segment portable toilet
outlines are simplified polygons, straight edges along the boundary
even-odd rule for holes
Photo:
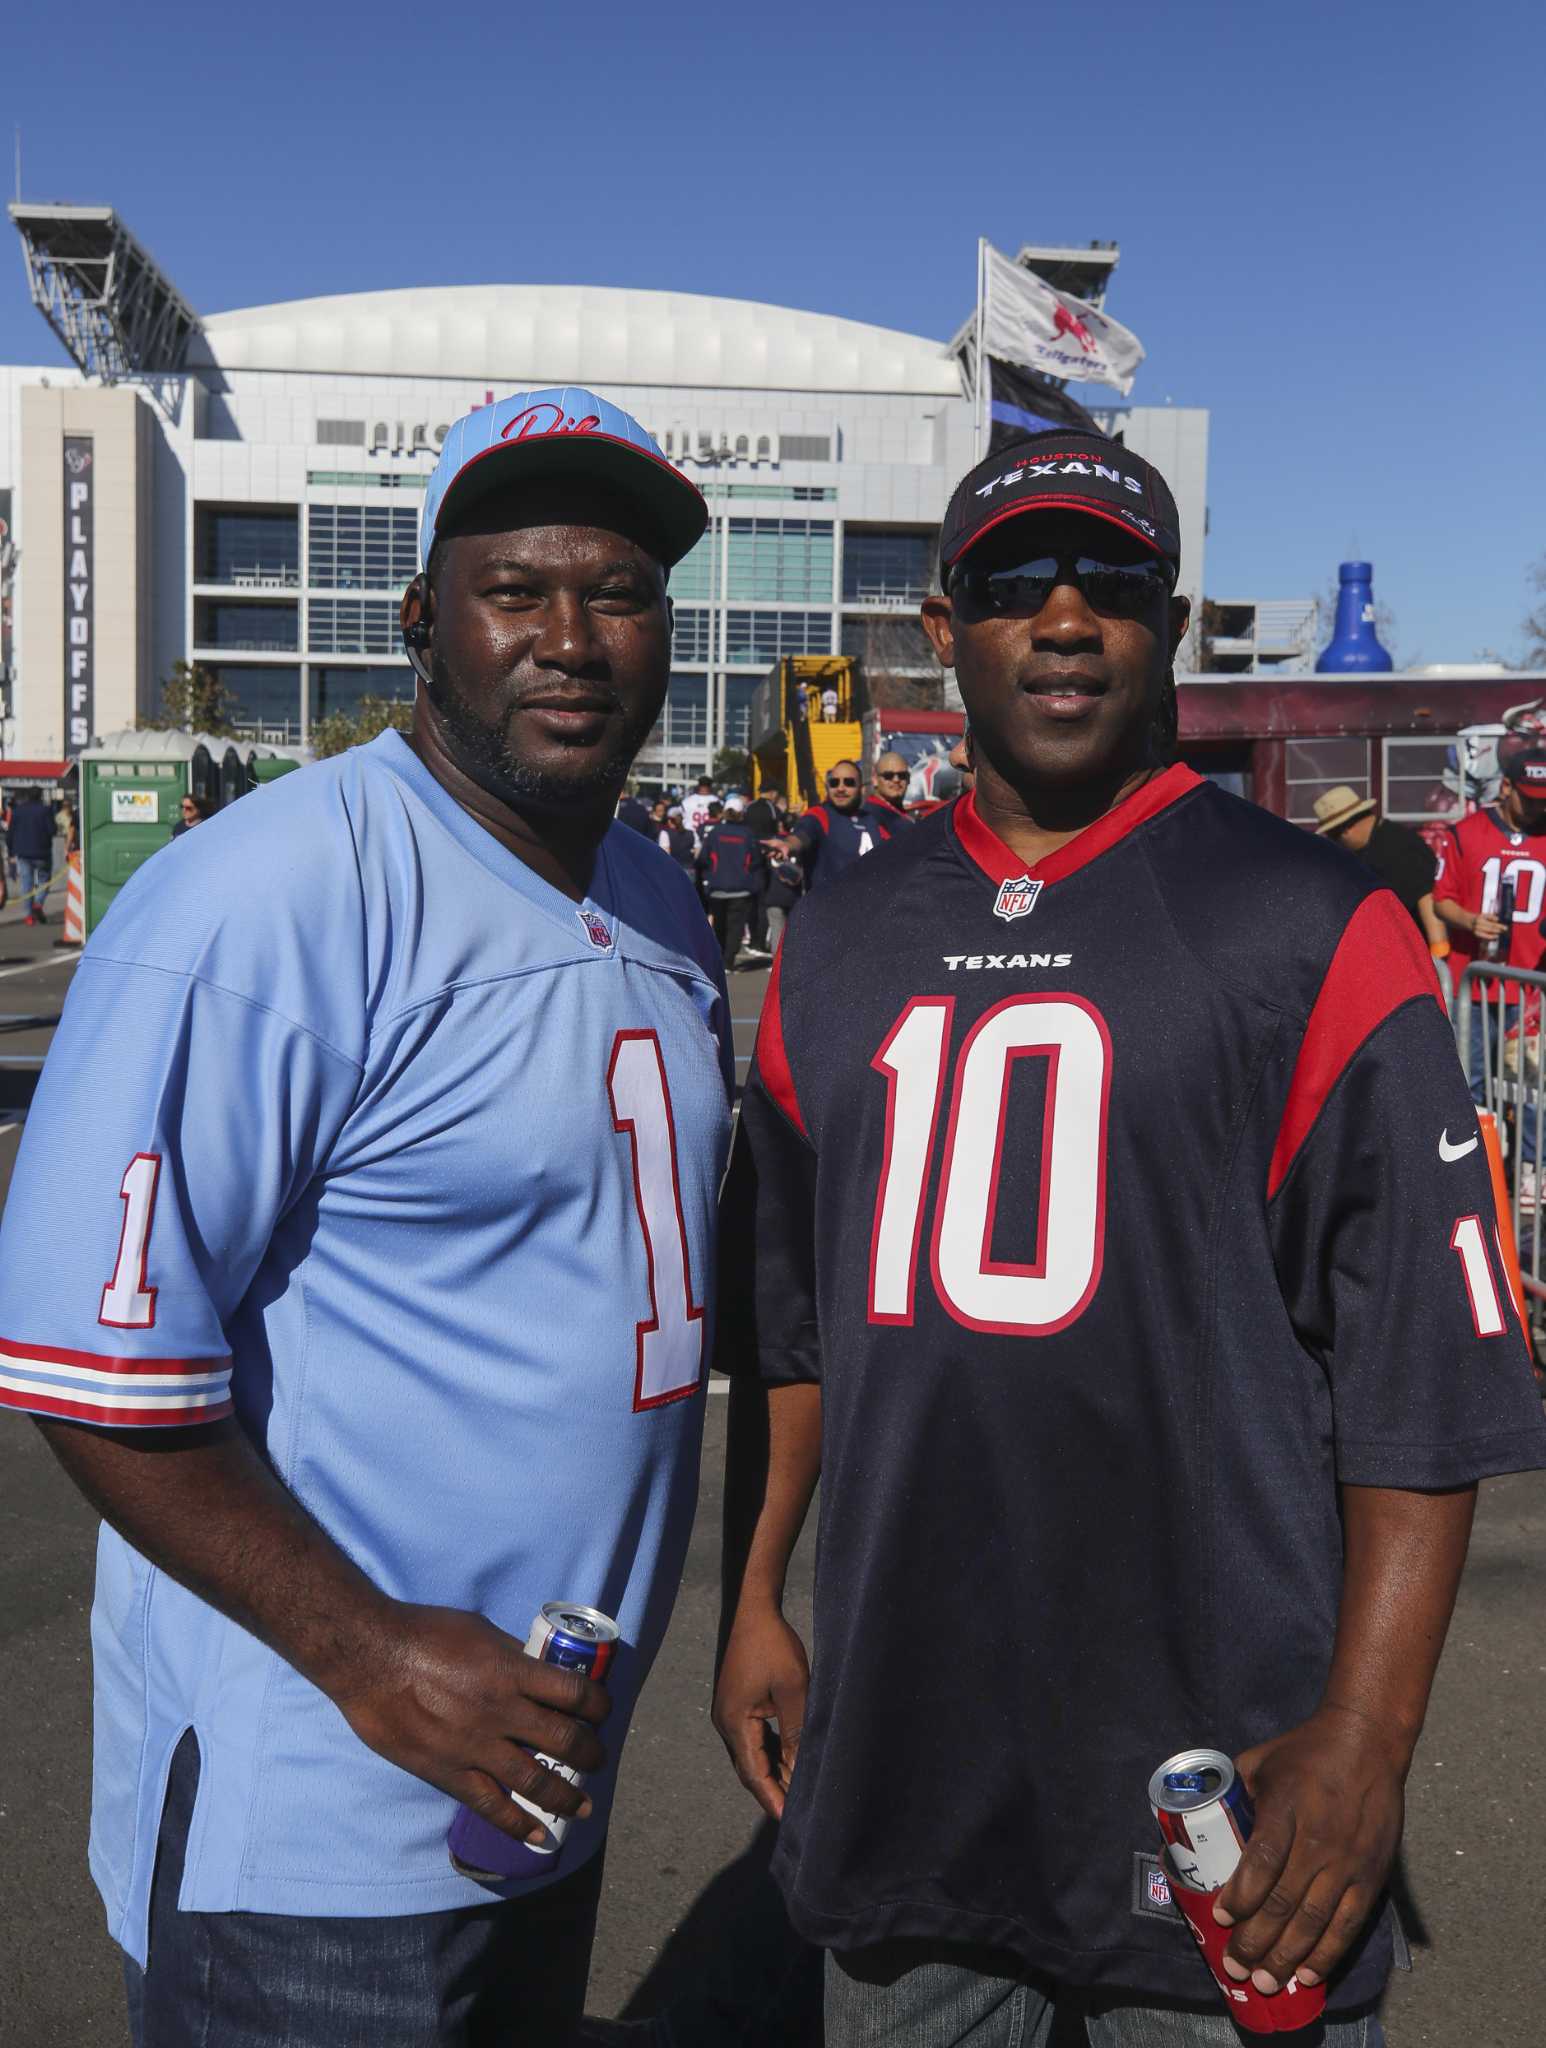
[[[170,842],[184,794],[198,795],[213,811],[245,794],[267,775],[269,748],[251,750],[225,739],[176,731],[127,730],[104,736],[79,756],[79,824],[86,936],[95,930],[121,887],[144,861]],[[301,765],[301,756],[271,764],[280,773]]]

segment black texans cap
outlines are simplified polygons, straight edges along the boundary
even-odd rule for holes
[[[1546,749],[1537,738],[1520,735],[1503,739],[1498,746],[1499,767],[1503,776],[1517,787],[1534,796],[1546,795]]]
[[[1106,520],[1150,547],[1180,573],[1180,542],[1178,509],[1166,481],[1152,465],[1114,441],[1079,431],[1056,430],[1036,435],[990,454],[964,477],[953,492],[942,527],[940,547],[942,578],[989,532],[1018,516],[1045,511],[1075,512]]]

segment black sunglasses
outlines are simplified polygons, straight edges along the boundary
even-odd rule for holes
[[[951,596],[964,598],[969,607],[987,616],[1035,616],[1042,611],[1059,582],[1074,582],[1093,611],[1106,616],[1129,618],[1144,616],[1160,596],[1169,596],[1173,586],[1169,568],[1158,556],[1132,563],[1113,563],[1083,555],[1042,557],[996,570],[964,565],[951,577]]]
[[[902,770],[900,771],[877,771],[875,780],[908,780],[908,771]]]
[[[828,788],[857,788],[859,784],[857,778],[838,777],[829,775],[826,779]]]

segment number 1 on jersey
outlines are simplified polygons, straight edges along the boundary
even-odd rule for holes
[[[652,1315],[637,1325],[637,1357],[634,1408],[638,1411],[687,1397],[697,1390],[703,1370],[704,1310],[693,1303],[684,1218],[681,1203],[674,1122],[661,1048],[654,1030],[619,1031],[614,1042],[607,1079],[615,1129],[630,1136],[633,1162],[634,1192],[645,1245]]]
[[[132,1329],[154,1327],[157,1290],[147,1284],[148,1249],[161,1161],[158,1154],[137,1154],[126,1169],[119,1189],[124,1208],[117,1258],[112,1276],[103,1290],[98,1319],[103,1326]]]

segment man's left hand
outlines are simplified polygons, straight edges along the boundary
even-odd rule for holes
[[[1215,1918],[1236,1927],[1225,1955],[1225,1970],[1270,1995],[1295,1974],[1303,1985],[1321,1982],[1342,1958],[1379,1896],[1400,1840],[1404,1810],[1404,1785],[1409,1759],[1375,1722],[1349,1709],[1326,1707],[1284,1735],[1242,1753],[1235,1763],[1255,1802],[1256,1824],[1235,1873],[1214,1904]]]

